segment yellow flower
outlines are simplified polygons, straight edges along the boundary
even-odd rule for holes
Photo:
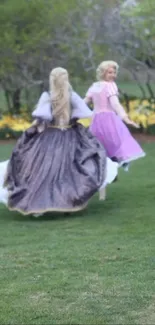
[[[89,127],[91,122],[91,118],[88,118],[84,119],[79,119],[78,122],[80,123],[85,127]]]
[[[142,103],[142,105],[146,107],[146,106],[150,106],[150,104],[148,100],[143,100]]]
[[[154,113],[150,114],[150,116],[148,118],[148,125],[152,125],[155,124],[155,113]]]
[[[145,128],[147,128],[148,124],[147,122],[147,118],[146,115],[142,114],[140,114],[138,119],[138,123],[140,124]]]
[[[31,126],[31,123],[30,123],[25,119],[21,117],[14,117],[9,115],[5,115],[5,117],[4,115],[0,121],[0,128],[3,128],[7,127],[13,130],[18,131],[24,131]]]
[[[145,128],[147,128],[148,123],[147,121],[148,119],[146,115],[141,113],[141,114],[136,111],[132,111],[134,112],[130,112],[129,115],[130,119],[139,124],[140,124]]]
[[[145,110],[146,112],[146,109],[149,113],[150,110],[147,108],[150,107],[151,109],[155,109],[155,104],[153,101],[152,103],[150,102],[146,99],[141,101],[142,100],[137,99],[135,100],[133,100],[129,101],[129,108],[130,112],[133,111],[137,110],[137,109],[141,111]],[[124,101],[123,105],[126,110],[127,110],[126,104]]]

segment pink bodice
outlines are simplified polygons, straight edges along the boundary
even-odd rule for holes
[[[92,102],[94,106],[94,114],[104,112],[113,111],[112,107],[111,106],[109,98],[112,96],[118,96],[118,90],[117,86],[115,82],[110,82],[103,81],[99,82],[95,82],[88,90],[86,94],[86,97],[90,99]]]

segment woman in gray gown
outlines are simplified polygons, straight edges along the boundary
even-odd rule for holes
[[[10,210],[15,210],[27,215],[32,214],[36,215],[51,211],[69,212],[81,210],[85,208],[90,198],[99,190],[109,183],[113,181],[117,174],[117,164],[110,161],[110,171],[108,168],[108,164],[104,148],[94,136],[88,130],[76,121],[80,118],[85,118],[89,117],[93,114],[79,95],[73,91],[70,85],[67,71],[62,68],[56,68],[51,71],[49,81],[50,87],[50,91],[42,94],[36,107],[32,114],[34,121],[31,127],[24,132],[17,142],[10,159],[6,164],[7,170],[5,176],[5,189],[0,189],[0,201],[2,195],[5,202]],[[2,180],[5,168],[3,162],[3,171],[1,172],[1,162],[0,167],[0,174]]]

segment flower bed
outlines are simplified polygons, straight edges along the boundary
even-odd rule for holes
[[[129,109],[128,114],[129,116],[132,120],[140,125],[140,128],[138,132],[142,132],[150,134],[155,134],[155,103],[153,100],[151,104],[148,100],[139,101],[141,100],[131,100],[129,104]],[[85,126],[88,127],[90,124],[90,119],[85,119],[79,121]],[[127,107],[125,107],[125,102],[123,105],[127,112]]]
[[[155,103],[153,100],[151,103],[147,100],[139,101],[141,100],[132,100],[129,104],[129,111],[128,113],[130,118],[134,121],[140,125],[140,129],[138,129],[138,132],[141,132],[149,134],[155,134]],[[27,115],[22,115],[20,116],[22,117],[16,116],[5,115],[1,117],[0,122],[0,139],[4,140],[5,139],[15,139],[19,137],[22,133],[24,131],[31,126],[31,123]],[[91,119],[80,119],[79,122],[83,124],[85,127],[89,127]],[[123,106],[125,107],[125,103]]]
[[[22,117],[15,117],[7,115],[8,116],[4,115],[0,120],[0,139],[11,139],[11,138],[15,139],[19,137],[22,133],[24,131],[28,128],[29,128],[31,124],[26,118]]]
[[[151,103],[147,100],[140,101],[136,100],[131,102],[130,101],[130,106],[129,115],[132,120],[139,124],[140,124],[142,131],[149,134],[155,134],[155,104],[154,99]]]

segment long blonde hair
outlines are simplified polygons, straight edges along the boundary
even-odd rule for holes
[[[66,125],[69,123],[71,114],[71,107],[70,103],[71,87],[69,81],[68,73],[66,69],[59,67],[53,69],[50,74],[49,80],[50,92],[52,107],[52,111],[55,122],[61,126]]]
[[[119,66],[115,61],[102,61],[99,65],[96,71],[96,76],[98,81],[104,80],[104,76],[108,68],[112,66],[113,67],[117,70],[115,71],[118,72]]]

